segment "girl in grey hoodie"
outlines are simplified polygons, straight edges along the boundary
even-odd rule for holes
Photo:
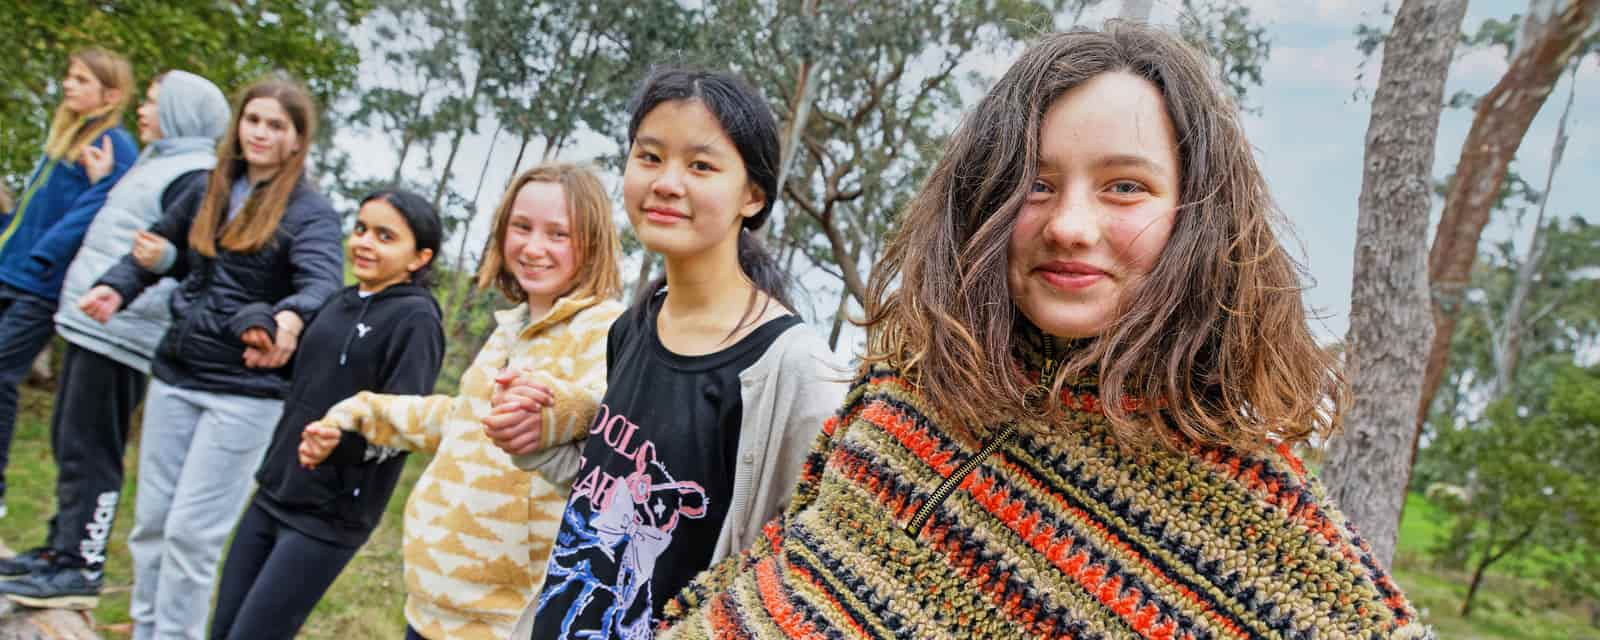
[[[103,325],[78,310],[78,300],[106,270],[131,249],[140,253],[139,235],[190,189],[204,189],[207,172],[214,166],[216,142],[229,125],[230,109],[221,90],[203,77],[175,69],[152,80],[139,111],[139,138],[147,145],[137,161],[109,193],[66,274],[55,322],[58,331],[67,341],[60,383],[51,422],[51,440],[57,469],[57,514],[52,518],[45,544],[0,563],[0,576],[14,578],[0,583],[0,593],[28,606],[94,608],[102,583],[101,571],[123,483],[123,457],[134,408],[143,397],[156,344],[169,324],[168,298],[174,281],[165,280]]]

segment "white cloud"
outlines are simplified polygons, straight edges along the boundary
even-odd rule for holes
[[[1275,46],[1263,72],[1263,85],[1274,90],[1332,89],[1349,92],[1357,87],[1357,73],[1363,59],[1354,38],[1343,38],[1320,47],[1298,47],[1286,43]],[[1361,83],[1371,87],[1382,61],[1375,55],[1366,65],[1367,79]]]
[[[1370,20],[1379,13],[1371,2],[1363,2],[1359,0],[1244,0],[1240,3],[1247,6],[1256,19],[1271,25],[1303,24],[1321,27],[1351,28],[1365,19]],[[1174,1],[1157,2],[1157,14],[1176,15],[1181,4]]]
[[[1451,82],[1476,91],[1485,91],[1495,83],[1504,73],[1508,67],[1503,50],[1498,47],[1494,48],[1475,49],[1465,52],[1458,51],[1458,57],[1454,62],[1450,71]]]

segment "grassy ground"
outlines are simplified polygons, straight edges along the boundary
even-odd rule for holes
[[[404,589],[401,573],[401,523],[405,489],[413,485],[427,459],[413,455],[400,482],[401,491],[392,499],[381,526],[346,569],[309,619],[300,637],[348,640],[373,640],[399,637],[404,627],[402,612]],[[55,471],[49,446],[48,421],[53,394],[46,390],[24,387],[10,465],[7,474],[9,515],[0,521],[0,541],[19,551],[42,543],[48,518],[53,514]],[[107,638],[125,638],[129,632],[128,602],[132,573],[126,543],[128,530],[131,526],[134,482],[132,472],[137,460],[137,446],[130,447],[126,460],[130,472],[124,490],[124,498],[107,553],[106,590],[94,615]]]
[[[1490,569],[1475,599],[1471,618],[1462,619],[1460,610],[1470,579],[1468,572],[1442,570],[1435,566],[1427,553],[1447,537],[1450,517],[1418,494],[1411,494],[1408,499],[1401,528],[1394,573],[1395,578],[1424,619],[1436,628],[1439,637],[1455,639],[1600,640],[1600,630],[1588,625],[1590,613],[1584,603],[1567,602],[1559,593],[1552,592],[1541,581],[1518,576],[1517,564],[1509,563],[1502,574]]]
[[[1534,580],[1492,572],[1481,589],[1470,620],[1458,615],[1468,582],[1467,574],[1437,570],[1425,554],[1447,531],[1448,518],[1417,494],[1410,497],[1402,526],[1394,576],[1426,621],[1437,629],[1440,638],[1467,640],[1515,639],[1524,640],[1600,640],[1600,630],[1588,625],[1590,614],[1584,603],[1567,602]],[[300,637],[347,640],[361,640],[398,637],[404,623],[401,612],[404,596],[401,572],[401,514],[406,494],[427,460],[413,455],[381,526],[348,567],[309,619]],[[8,477],[10,515],[0,521],[0,539],[17,551],[42,542],[47,519],[53,512],[55,470],[50,458],[47,424],[52,394],[45,390],[24,388]],[[133,479],[130,475],[108,553],[107,592],[95,614],[107,638],[126,638],[128,593],[132,578],[125,538],[132,519]],[[131,447],[127,457],[130,473],[138,452]]]

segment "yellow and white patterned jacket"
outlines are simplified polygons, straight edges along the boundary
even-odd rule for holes
[[[568,447],[579,447],[606,388],[606,344],[609,327],[624,308],[614,300],[560,299],[546,316],[530,322],[526,304],[496,313],[497,327],[462,378],[458,395],[400,396],[363,392],[332,407],[323,423],[362,434],[373,444],[435,455],[407,500],[404,519],[405,615],[409,624],[430,640],[504,639],[541,582],[573,479],[520,470],[484,434],[481,419],[489,414],[495,375],[506,366],[525,372],[551,389],[557,401],[543,415],[547,442],[566,442]]]

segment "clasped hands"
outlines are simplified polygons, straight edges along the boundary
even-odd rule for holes
[[[523,455],[532,453],[537,449],[543,434],[543,421],[544,409],[553,406],[554,400],[553,392],[545,385],[535,381],[527,373],[505,368],[496,375],[491,399],[491,414],[482,419],[485,433],[496,446],[511,455]]]
[[[242,356],[246,367],[270,369],[282,367],[287,363],[297,347],[299,334],[303,328],[303,322],[297,313],[284,309],[273,316],[276,326],[275,335],[260,327],[251,327],[242,333],[240,338],[247,348]]]
[[[497,447],[512,455],[530,454],[537,449],[543,430],[543,410],[553,405],[554,395],[548,387],[533,380],[527,375],[506,367],[497,373],[490,399],[491,413],[481,420],[486,435]],[[317,421],[307,425],[303,431],[298,453],[300,465],[311,470],[327,459],[340,442],[342,431]]]

